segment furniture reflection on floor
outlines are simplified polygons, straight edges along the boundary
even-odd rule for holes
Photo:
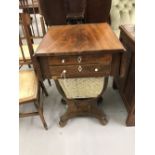
[[[134,37],[135,31],[135,26],[133,25],[125,25],[120,27],[121,32],[120,35],[120,39],[122,43],[127,50],[126,54],[124,56],[123,63],[125,67],[125,76],[122,78],[120,78],[116,76],[114,80],[114,86],[118,88],[120,93],[122,97],[128,112],[128,117],[126,121],[127,126],[131,126],[135,125],[135,35]]]
[[[40,84],[36,75],[34,71],[32,70],[26,70],[22,71],[19,71],[19,105],[24,105],[32,103],[34,103],[34,107],[35,106],[37,111],[36,112],[26,113],[19,113],[19,117],[25,117],[39,115],[43,124],[43,125],[46,130],[48,129],[43,114],[43,102],[41,98],[43,92],[42,91]]]
[[[110,27],[107,23],[101,23],[99,24],[80,24],[76,25],[54,26],[50,27],[47,33],[41,42],[37,50],[34,55],[36,61],[40,67],[40,78],[53,78],[55,81],[58,89],[60,93],[64,96],[68,106],[67,111],[60,119],[60,125],[63,126],[67,123],[68,119],[77,116],[86,115],[95,116],[102,124],[106,124],[106,118],[103,112],[95,105],[98,98],[105,89],[107,81],[106,80],[109,75],[114,76],[119,75],[123,76],[123,65],[121,65],[121,59],[124,52],[124,48],[120,42],[112,31]],[[77,87],[78,85],[83,86],[83,91],[81,87],[77,93]],[[87,96],[82,96],[88,92],[93,97]],[[92,82],[96,82],[94,86]],[[84,85],[89,82],[89,85]],[[82,85],[78,81],[82,82]]]

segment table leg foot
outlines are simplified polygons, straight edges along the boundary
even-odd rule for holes
[[[100,118],[99,120],[102,125],[106,125],[108,122],[106,118],[104,116],[101,120]]]
[[[77,101],[73,100],[69,100],[71,101],[67,101],[68,108],[67,109],[66,113],[60,117],[60,120],[59,125],[62,127],[64,127],[67,123],[68,120],[75,117],[80,116],[89,116],[94,117],[99,120],[99,121],[102,125],[106,125],[108,121],[107,120],[105,115],[103,111],[101,111],[97,105],[97,100],[92,100],[94,101],[88,100],[90,101],[86,100],[75,100]]]
[[[60,127],[64,127],[67,123],[67,121],[60,120],[59,123]]]

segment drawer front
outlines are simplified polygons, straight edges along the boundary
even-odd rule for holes
[[[97,63],[98,64],[102,64],[106,65],[110,64],[112,60],[112,56],[109,54],[103,54],[105,55],[100,56],[102,55],[86,55],[82,56],[78,55],[74,56],[76,55],[70,56],[52,56],[48,58],[48,64],[51,65],[73,65],[77,64],[75,65],[84,64],[93,64]]]
[[[52,77],[58,78],[62,78],[67,77],[65,78],[72,77],[93,77],[102,76],[106,76],[110,75],[111,67],[111,65],[93,64],[88,64],[86,65],[74,65],[58,66],[49,66],[50,68],[50,72]]]

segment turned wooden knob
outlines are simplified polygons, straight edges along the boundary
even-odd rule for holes
[[[95,72],[98,72],[98,68],[95,68]]]
[[[63,70],[64,75],[67,71],[65,70]]]
[[[61,63],[65,63],[65,59],[63,59],[62,58]]]

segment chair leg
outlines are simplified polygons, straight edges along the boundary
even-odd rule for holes
[[[20,65],[19,67],[19,71],[20,70],[23,65]]]
[[[48,93],[45,86],[43,82],[40,82],[41,86],[41,87],[43,90],[46,96],[48,96]]]
[[[43,111],[39,108],[38,107],[38,112],[42,122],[45,129],[48,130],[48,128],[43,115]]]
[[[28,64],[28,67],[31,68],[31,66],[32,65]]]
[[[40,103],[39,105],[34,102],[34,104],[37,110],[42,122],[45,129],[48,130],[48,128],[46,122],[44,118],[43,112],[43,108],[40,106]],[[40,101],[39,100],[39,102],[40,102]]]
[[[47,79],[50,86],[52,85],[50,79]]]

